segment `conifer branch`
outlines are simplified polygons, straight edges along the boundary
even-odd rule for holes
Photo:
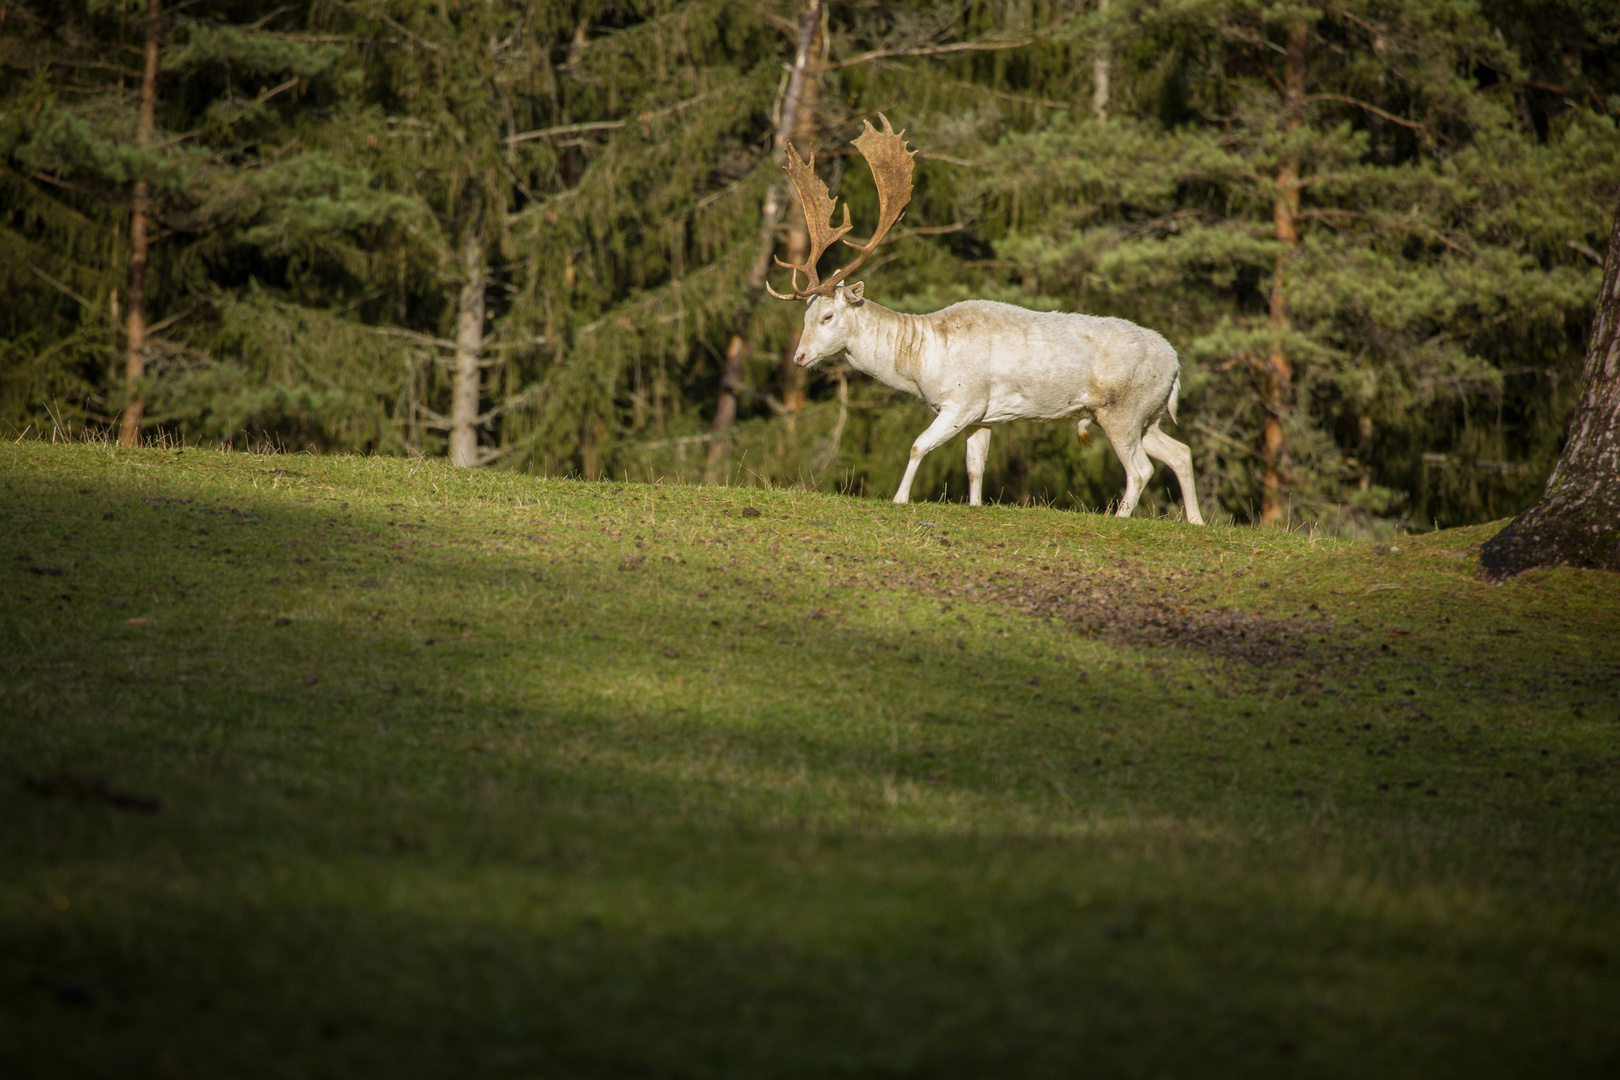
[[[938,82],[961,87],[970,91],[1021,104],[1066,111],[1073,107],[1070,103],[1050,99],[1019,94],[960,79],[942,79]],[[917,69],[895,64],[894,69],[911,73]]]
[[[790,409],[774,396],[754,389],[741,380],[733,379],[722,379],[722,388],[742,393],[767,406],[777,415],[786,415],[794,411]]]
[[[440,348],[453,350],[457,347],[455,342],[418,332],[396,327],[372,326],[362,326],[366,330],[383,336],[394,337]]]
[[[175,324],[190,315],[198,307],[195,301],[184,309],[148,327],[146,332],[150,335],[155,334]]]
[[[589,122],[564,125],[515,134],[505,138],[505,143],[512,144],[565,135],[580,134],[603,130],[612,130],[627,126],[631,121],[623,120]]]
[[[894,240],[914,236],[926,236],[954,234],[965,230],[966,226],[964,222],[958,221],[949,225],[937,226],[919,226],[911,228],[895,230],[889,234],[889,239]]]
[[[473,426],[484,426],[514,408],[532,401],[537,395],[534,388],[527,392],[518,395],[475,416],[472,420]],[[439,430],[449,430],[454,426],[451,419],[417,402],[416,408],[419,419],[423,426]]]
[[[416,403],[415,407],[418,419],[422,426],[438,430],[449,430],[452,425],[449,418],[420,403]]]
[[[303,80],[296,76],[275,87],[261,91],[252,102],[253,105],[261,104],[294,87]],[[168,139],[155,145],[155,149],[165,149],[204,133],[208,129],[196,128]],[[238,107],[237,115],[226,123],[233,123],[244,116],[249,106]]]
[[[658,110],[644,110],[634,117],[617,120],[577,123],[519,133],[505,137],[504,141],[509,145],[546,138],[622,128],[637,122],[645,124],[653,119],[678,112],[697,104],[712,96],[710,92]]]
[[[1276,91],[1281,95],[1286,96],[1287,91],[1282,81],[1265,62],[1256,47],[1255,62],[1271,83]]]
[[[837,70],[878,60],[902,57],[925,57],[966,52],[991,51],[1001,51],[1025,47],[1062,29],[1060,24],[1021,40],[998,42],[981,41],[963,42],[940,46],[930,46],[893,50],[875,50],[842,60],[825,62],[812,65],[808,70],[812,73]]]
[[[252,23],[247,24],[246,29],[253,30],[262,29],[264,25],[278,15],[286,12],[292,9],[293,5],[281,5]]]
[[[1389,112],[1362,100],[1343,95],[1327,93],[1305,95],[1305,102],[1328,101],[1352,105],[1390,122],[1422,133],[1431,140],[1437,140],[1449,143],[1450,141],[1419,122],[1412,121]]]
[[[1604,266],[1604,258],[1591,247],[1575,240],[1567,240],[1566,244],[1570,249],[1585,256],[1600,267]]]
[[[1200,421],[1193,421],[1191,426],[1206,435],[1229,446],[1243,456],[1257,459],[1260,455],[1253,448],[1219,431]]]
[[[1367,222],[1374,220],[1373,216],[1365,213],[1334,208],[1309,208],[1298,211],[1295,215],[1296,220],[1314,219],[1322,221],[1332,228],[1338,223]]]
[[[1324,6],[1323,10],[1361,28],[1372,38],[1376,41],[1386,31],[1367,20],[1357,16],[1337,5],[1329,4]]]
[[[441,48],[436,44],[420,37],[412,32],[407,28],[390,17],[384,12],[378,12],[378,17],[384,22],[405,35],[408,39],[433,52],[442,52]]]
[[[97,306],[92,304],[89,300],[79,294],[63,283],[57,280],[28,260],[24,260],[24,264],[29,270],[59,291],[76,301],[87,309],[93,311],[98,311]]]
[[[797,23],[778,14],[761,5],[752,5],[752,10],[766,22],[782,32],[792,42],[796,41],[801,30]]]

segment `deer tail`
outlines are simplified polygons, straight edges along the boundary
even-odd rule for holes
[[[1179,369],[1173,380],[1166,406],[1166,410],[1173,423],[1178,423],[1176,415],[1180,385],[1180,375]]]

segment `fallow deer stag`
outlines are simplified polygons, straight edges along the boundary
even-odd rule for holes
[[[811,245],[803,264],[777,263],[793,272],[791,294],[767,288],[776,298],[808,302],[795,363],[803,368],[846,351],[853,367],[890,386],[919,396],[938,417],[915,441],[894,502],[905,504],[922,457],[969,427],[966,449],[970,505],[982,505],[982,478],[993,424],[1016,420],[1075,422],[1082,441],[1093,418],[1101,426],[1124,466],[1128,484],[1117,513],[1130,516],[1153,472],[1149,457],[1165,462],[1177,476],[1188,522],[1203,525],[1196,497],[1190,449],[1158,429],[1163,414],[1174,420],[1181,378],[1178,354],[1161,335],[1125,320],[1066,313],[1042,313],[999,302],[964,301],[927,315],[901,314],[864,299],[864,282],[843,283],[873,255],[912,197],[913,152],[881,113],[882,132],[869,123],[853,144],[871,166],[879,197],[879,225],[864,244],[844,238],[851,228],[847,203],[841,226],[831,226],[835,203],[814,171],[814,154],[806,163],[789,144],[785,168],[804,206]],[[816,263],[828,248],[840,238],[858,254],[823,283]]]

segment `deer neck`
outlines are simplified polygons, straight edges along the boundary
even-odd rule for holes
[[[924,369],[923,360],[933,336],[926,316],[902,314],[867,301],[859,307],[860,317],[856,332],[851,335],[847,349],[851,366],[889,386],[926,398],[927,394],[917,381]]]

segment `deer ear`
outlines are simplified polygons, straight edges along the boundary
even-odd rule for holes
[[[858,281],[841,288],[841,294],[846,303],[852,306],[860,306],[864,301],[864,282]]]

